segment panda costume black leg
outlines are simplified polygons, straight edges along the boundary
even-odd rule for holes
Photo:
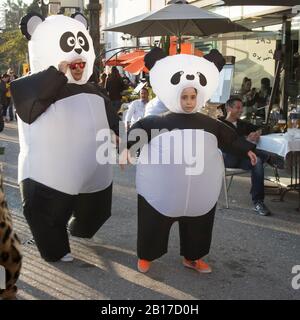
[[[210,248],[216,205],[207,214],[196,217],[186,217],[172,218],[163,215],[149,204],[142,195],[138,195],[138,229],[137,252],[138,257],[148,261],[152,261],[161,257],[168,251],[169,232],[174,222],[179,222],[180,248],[180,255],[189,260],[196,260],[201,258],[208,254]]]
[[[69,225],[69,229],[72,236],[84,238],[92,238],[99,229],[109,218],[111,214],[112,185],[102,191],[74,196],[66,194],[29,179],[26,179],[20,183],[20,188],[24,215],[29,225],[37,246],[42,257],[47,261],[57,261],[71,251],[70,248],[66,226]]]
[[[21,198],[22,196],[23,213],[28,223],[38,249],[43,259],[50,262],[54,262],[57,261],[70,252],[70,248],[66,226],[72,214],[73,196],[57,191],[35,181],[30,179],[25,179],[20,184]]]
[[[104,190],[97,192],[93,193],[81,194],[75,196],[73,206],[73,215],[69,223],[69,229],[72,236],[84,238],[92,238],[104,223],[108,220],[111,215],[112,195],[112,183],[109,187]]]
[[[211,243],[216,205],[221,190],[224,166],[218,147],[246,157],[250,150],[256,149],[254,145],[246,141],[241,141],[233,129],[218,121],[198,112],[199,107],[204,105],[216,89],[218,85],[219,73],[225,63],[224,59],[218,51],[214,50],[209,54],[201,58],[189,55],[180,55],[165,57],[160,48],[155,48],[145,56],[145,64],[150,71],[150,81],[154,92],[170,111],[158,116],[151,116],[141,119],[132,126],[128,133],[128,150],[133,146],[132,155],[134,155],[137,141],[141,149],[141,153],[137,163],[136,182],[138,197],[138,237],[137,241],[138,269],[142,272],[147,272],[149,268],[149,262],[158,258],[167,252],[170,228],[174,222],[179,222],[180,244],[180,254],[185,258],[182,264],[202,272],[211,272],[211,268],[200,259],[209,253]],[[192,109],[185,112],[182,106],[181,97],[183,90],[187,89],[191,90],[197,101]],[[197,172],[187,170],[188,165],[184,161],[178,162],[178,155],[182,159],[190,159],[195,152],[195,147],[200,150],[196,154],[200,165]],[[159,162],[163,159],[168,159],[167,163]],[[139,135],[142,129],[144,136]],[[147,141],[143,141],[143,137],[147,137]]]
[[[214,221],[216,206],[216,204],[209,212],[204,215],[201,215],[197,217],[183,217],[179,218],[179,224],[180,246],[180,255],[184,257],[189,260],[195,260],[200,259],[205,256],[209,253],[211,244]]]
[[[34,13],[30,13],[21,20],[21,30],[31,43],[29,50],[31,74],[12,82],[11,90],[18,117],[18,123],[20,146],[18,179],[20,184],[24,213],[42,257],[48,261],[57,261],[70,252],[67,230],[68,221],[71,234],[78,237],[91,238],[111,215],[112,183],[112,167],[105,155],[98,157],[98,151],[103,141],[98,140],[98,134],[103,132],[110,144],[112,132],[119,135],[119,118],[110,105],[110,101],[100,90],[96,84],[87,82],[93,71],[95,56],[92,40],[88,32],[86,19],[80,14],[68,17],[62,15],[52,16],[46,19]],[[70,68],[74,61],[82,61],[76,63],[75,68],[82,68],[81,77],[75,81]],[[68,67],[65,73],[57,69],[62,62]]]

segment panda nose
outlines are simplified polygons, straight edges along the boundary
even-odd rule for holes
[[[76,53],[81,54],[82,50],[81,48],[76,48],[75,51]]]
[[[195,76],[193,75],[186,75],[186,79],[189,80],[194,80],[195,78]]]

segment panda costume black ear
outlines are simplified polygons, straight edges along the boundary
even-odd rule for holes
[[[27,16],[22,17],[21,21],[20,22],[20,27],[22,34],[28,39],[26,40],[30,40],[32,35],[34,32],[37,26],[45,20],[44,17],[39,14],[35,12],[31,12],[26,15]]]
[[[88,21],[84,15],[79,12],[77,12],[73,14],[72,13],[71,18],[73,18],[84,24],[85,28],[88,29]]]
[[[203,58],[204,58],[211,62],[215,64],[219,71],[221,71],[224,66],[226,62],[223,56],[218,50],[214,49],[212,49],[209,54],[203,56]]]
[[[162,59],[166,57],[167,56],[162,49],[158,48],[159,47],[154,47],[152,50],[145,55],[144,60],[145,65],[149,71],[151,70],[157,61]]]

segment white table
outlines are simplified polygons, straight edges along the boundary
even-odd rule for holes
[[[280,133],[276,133],[272,134],[261,136],[259,141],[257,145],[257,149],[263,150],[277,154],[282,157],[285,158],[289,152],[300,151],[300,137],[296,136],[297,135],[292,136],[291,134],[287,133],[284,134]]]
[[[285,159],[286,167],[290,169],[290,184],[284,188],[284,191],[280,193],[280,201],[282,201],[286,193],[290,191],[297,191],[299,195],[299,205],[298,210],[300,210],[300,141],[299,132],[293,130],[293,134],[289,133],[282,134],[280,133],[272,134],[261,136],[259,141],[257,145],[257,149],[258,149],[274,153],[284,158]]]

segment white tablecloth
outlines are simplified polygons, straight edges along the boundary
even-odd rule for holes
[[[275,153],[285,158],[287,154],[291,151],[300,151],[300,138],[292,137],[290,134],[286,133],[284,134],[278,133],[274,134],[272,134],[261,136],[259,141],[257,145],[257,149],[259,149]]]

